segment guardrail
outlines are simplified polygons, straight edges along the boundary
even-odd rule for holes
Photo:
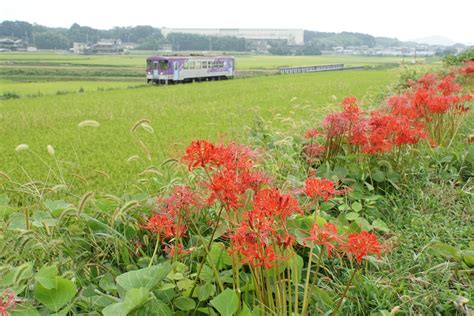
[[[344,64],[334,64],[330,65],[324,65],[310,66],[288,67],[279,68],[280,74],[295,74],[311,72],[335,71],[354,69],[362,69],[366,68],[364,66],[344,67]]]

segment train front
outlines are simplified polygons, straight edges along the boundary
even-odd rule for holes
[[[170,72],[169,60],[161,56],[152,56],[147,58],[147,65],[146,69],[147,81],[149,84],[150,82],[157,83],[164,83],[170,79],[169,70]]]

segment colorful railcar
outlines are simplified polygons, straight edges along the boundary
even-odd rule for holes
[[[173,83],[229,79],[233,79],[235,72],[235,59],[231,56],[193,56],[151,56],[147,58],[147,63],[146,74],[148,83],[164,84]]]

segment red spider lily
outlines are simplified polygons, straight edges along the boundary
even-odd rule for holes
[[[11,312],[16,308],[16,304],[20,302],[23,302],[23,300],[17,299],[15,294],[13,290],[9,289],[3,291],[3,292],[0,296],[0,316],[10,316],[9,311]]]
[[[159,208],[165,210],[169,214],[173,216],[178,212],[182,210],[188,211],[192,209],[201,209],[205,204],[200,197],[187,186],[177,186],[172,189],[171,196],[164,198],[159,197],[157,200]]]
[[[336,190],[334,182],[328,179],[324,178],[308,178],[305,182],[305,187],[303,191],[305,194],[311,198],[322,198],[325,202],[332,198],[335,195],[343,194],[347,191],[341,190]]]
[[[368,255],[373,254],[380,255],[382,247],[377,238],[375,234],[370,233],[366,231],[363,231],[359,233],[353,233],[349,234],[347,241],[344,246],[346,253],[350,256],[354,256],[358,264],[360,264],[362,259]]]
[[[222,163],[216,158],[218,157],[217,148],[212,144],[204,140],[193,141],[187,148],[185,154],[181,159],[188,162],[188,169],[191,170],[197,167],[202,167],[202,168],[211,163],[218,164]]]
[[[309,232],[311,236],[304,240],[310,241],[321,246],[324,246],[327,252],[328,258],[332,252],[334,252],[343,242],[342,236],[337,233],[337,228],[334,224],[328,223],[324,224],[321,228],[316,222],[312,227]]]
[[[441,91],[444,96],[453,95],[451,94],[457,93],[461,91],[461,87],[453,82],[455,76],[451,76],[447,75],[449,76],[444,77],[438,85],[438,89]]]
[[[423,124],[415,122],[404,116],[397,116],[390,114],[386,114],[380,111],[373,111],[369,120],[365,122],[360,122],[354,129],[354,133],[350,139],[350,143],[360,146],[363,153],[372,154],[387,152],[391,150],[395,146],[401,146],[407,144],[415,144],[421,139],[426,138],[426,133]]]
[[[309,159],[314,159],[321,158],[323,155],[326,149],[325,146],[315,143],[313,144],[308,144],[304,145],[303,150],[304,155]]]
[[[428,73],[419,78],[417,82],[421,87],[422,87],[426,89],[431,88],[436,85],[437,79],[436,75],[432,73]]]
[[[217,200],[230,209],[236,209],[242,205],[242,199],[245,198],[244,193],[248,190],[256,191],[264,184],[269,183],[269,179],[261,172],[257,172],[245,171],[241,172],[231,169],[223,169],[223,170],[214,174],[208,186],[211,190],[211,193],[208,199],[208,203],[211,204]]]
[[[317,137],[319,134],[318,130],[314,128],[311,129],[310,129],[305,133],[304,137],[308,139],[312,139]]]
[[[277,189],[271,188],[266,188],[256,193],[254,200],[254,208],[262,212],[267,216],[279,216],[280,220],[285,220],[289,216],[295,213],[302,213],[302,210],[300,209],[298,201],[293,197],[289,195],[282,195]]]
[[[183,244],[182,243],[178,243],[177,247],[175,244],[166,245],[164,249],[164,250],[168,257],[174,257],[176,256],[181,257],[186,255],[190,253],[192,251],[188,250],[184,250],[183,248]]]
[[[469,75],[473,73],[474,71],[474,60],[469,60],[468,62],[467,60],[464,66],[461,70],[461,72],[465,74],[465,75]]]
[[[184,224],[179,225],[175,222],[175,218],[169,214],[163,213],[155,213],[148,219],[146,224],[142,227],[147,230],[159,235],[161,239],[162,238],[166,239],[170,238],[183,236],[187,230]]]
[[[351,105],[356,105],[358,101],[356,97],[352,96],[348,96],[350,97],[345,97],[342,102],[342,104],[346,106]]]
[[[240,200],[240,196],[247,188],[244,183],[242,183],[238,173],[233,170],[228,170],[226,169],[221,172],[216,173],[213,177],[209,187],[212,191],[210,196],[208,199],[208,203],[211,204],[218,200],[224,205],[230,209],[237,209],[241,205]]]

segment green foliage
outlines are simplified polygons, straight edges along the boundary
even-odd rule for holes
[[[212,299],[209,303],[223,316],[231,316],[235,314],[239,307],[239,299],[238,295],[232,289],[227,289]]]
[[[443,60],[444,64],[450,66],[461,65],[467,61],[471,61],[474,60],[474,49],[472,48],[470,49],[465,51],[461,53],[456,55],[454,54],[450,54],[444,57]]]

